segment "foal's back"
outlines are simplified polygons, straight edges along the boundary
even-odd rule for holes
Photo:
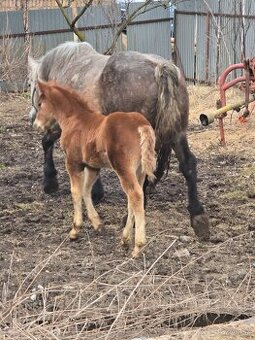
[[[126,152],[129,154],[134,152],[140,150],[140,138],[139,127],[148,126],[150,127],[150,124],[146,118],[141,114],[137,112],[115,112],[105,117],[102,126],[102,132],[99,137],[100,141],[99,140],[100,144],[107,148],[108,154],[115,153],[122,153]]]

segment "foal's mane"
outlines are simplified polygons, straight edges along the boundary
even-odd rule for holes
[[[91,113],[95,114],[99,112],[97,108],[95,103],[92,98],[88,93],[84,92],[80,93],[77,91],[68,86],[59,85],[59,84],[54,81],[50,81],[46,83],[51,87],[53,91],[61,94],[61,98],[60,96],[59,99],[63,103],[65,107],[65,111],[68,112],[77,113],[78,115],[85,114],[83,115],[91,114]]]

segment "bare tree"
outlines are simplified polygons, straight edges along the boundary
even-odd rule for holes
[[[163,0],[159,2],[155,2],[152,0],[146,0],[138,5],[131,13],[130,6],[133,0],[126,0],[126,7],[125,16],[123,17],[121,22],[117,23],[111,23],[115,28],[111,46],[107,50],[104,54],[111,54],[114,50],[119,39],[121,35],[126,28],[135,18],[141,14],[152,10],[158,7],[162,7],[166,8],[173,3],[173,1],[167,0]],[[94,0],[88,0],[79,12],[72,11],[73,18],[70,18],[67,13],[66,7],[61,0],[55,0],[68,25],[81,42],[85,40],[85,34],[78,29],[76,25],[79,19],[83,16],[90,6],[97,2]],[[70,6],[74,0],[69,0],[68,8]],[[77,11],[77,6],[75,6],[75,7]]]
[[[55,0],[58,6],[68,25],[72,30],[76,36],[77,36],[80,41],[84,41],[85,40],[85,36],[76,26],[77,21],[79,20],[89,7],[90,7],[94,0],[88,0],[88,1],[83,7],[79,13],[73,18],[70,18],[66,12],[65,8],[70,6],[72,1],[70,0],[68,5],[64,6],[62,1],[60,0]]]
[[[28,34],[29,32],[28,14],[28,8],[29,0],[22,0],[20,5],[23,13],[23,24],[25,35],[24,40],[25,38],[25,44],[28,45],[30,44],[30,39]]]

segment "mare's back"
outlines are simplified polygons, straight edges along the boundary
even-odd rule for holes
[[[158,90],[158,86],[155,80],[155,70],[158,60],[164,60],[161,58],[157,59],[141,53],[130,51],[125,52],[120,52],[111,56],[105,66],[98,82],[100,105],[104,114],[117,111],[129,112],[136,111],[143,113],[149,119],[155,115]]]

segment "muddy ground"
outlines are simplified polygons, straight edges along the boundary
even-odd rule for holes
[[[191,121],[189,132],[189,142],[198,159],[199,194],[209,216],[211,225],[211,240],[207,242],[198,242],[189,223],[185,182],[178,170],[177,161],[173,158],[169,173],[158,186],[155,194],[149,197],[147,212],[147,232],[148,244],[139,260],[131,260],[129,252],[124,251],[119,244],[121,230],[120,223],[126,208],[126,200],[113,173],[103,172],[106,195],[97,208],[104,221],[107,230],[101,235],[96,235],[85,218],[84,229],[79,240],[69,243],[68,234],[72,219],[72,205],[67,175],[65,171],[63,154],[58,146],[55,156],[60,188],[56,194],[49,196],[42,191],[42,171],[43,157],[40,134],[30,127],[27,115],[29,100],[24,96],[1,95],[0,100],[0,313],[0,339],[128,339],[165,334],[177,334],[190,327],[200,327],[210,323],[241,319],[254,315],[255,302],[255,250],[254,246],[255,214],[255,141],[255,118],[254,113],[245,125],[236,124],[236,115],[232,120],[226,119],[227,148],[218,147],[219,130],[216,124],[203,129],[194,115]]]

